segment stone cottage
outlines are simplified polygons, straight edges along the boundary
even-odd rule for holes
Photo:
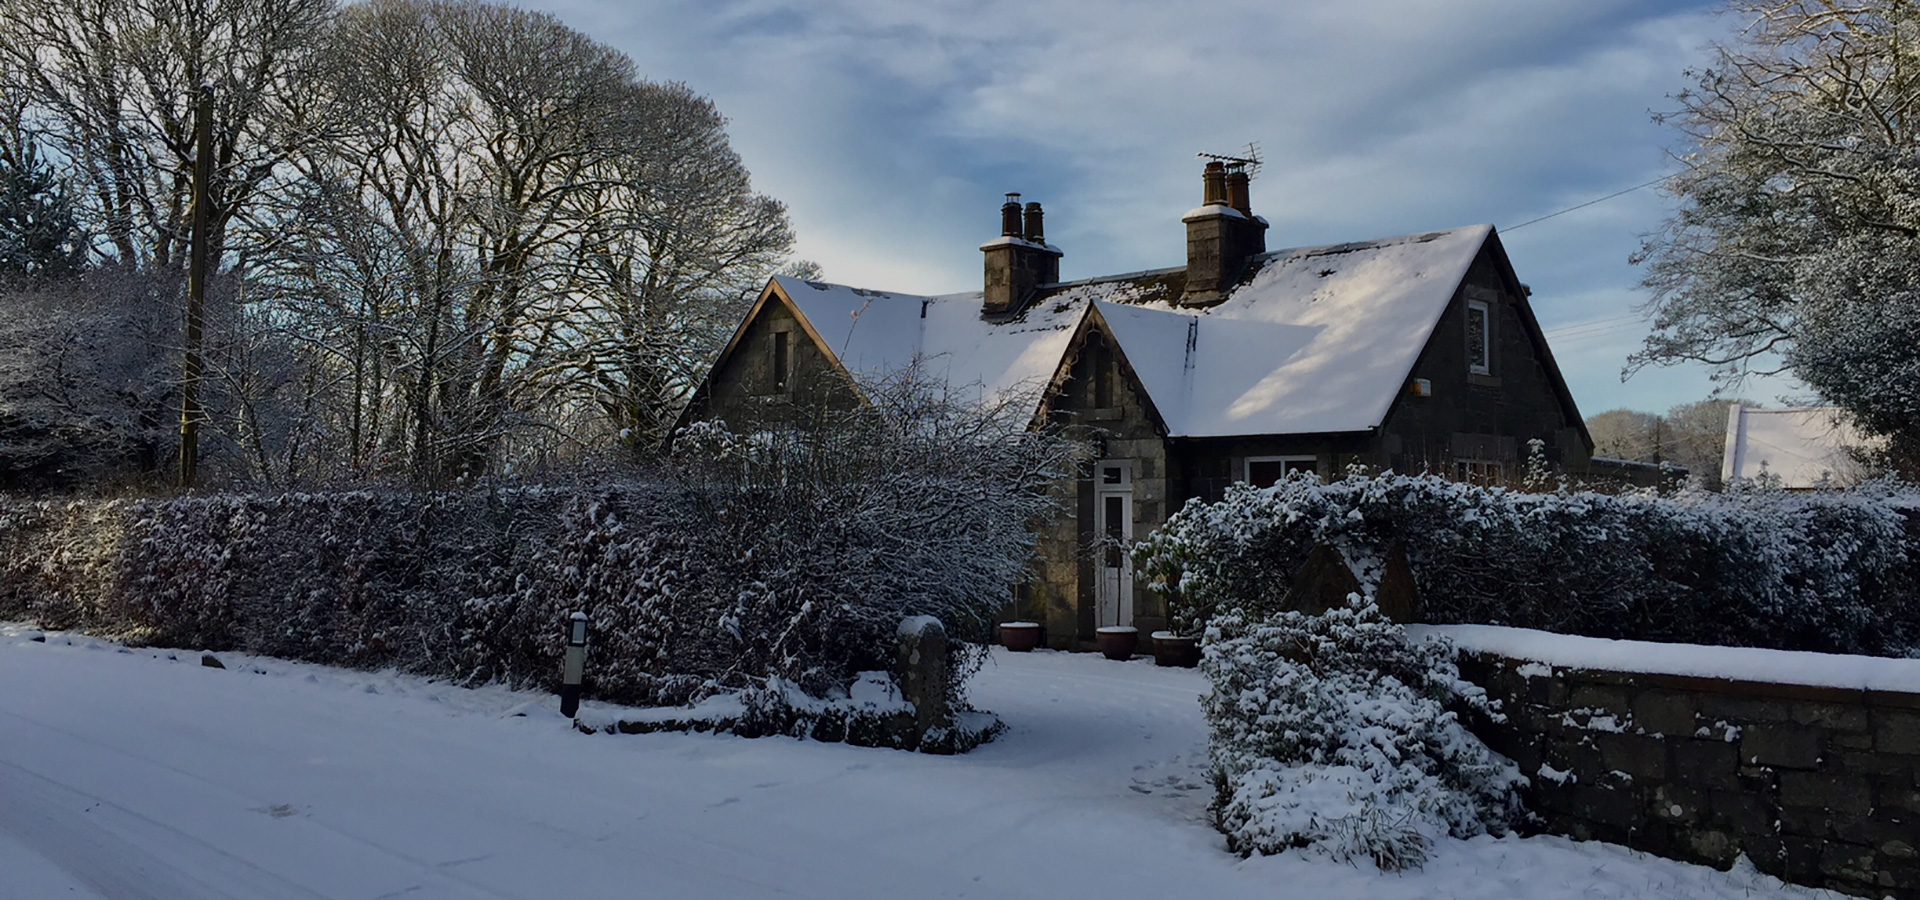
[[[1052,647],[1091,647],[1096,627],[1125,623],[1150,633],[1166,621],[1160,598],[1136,586],[1122,546],[1159,525],[1190,498],[1218,498],[1234,481],[1265,485],[1299,469],[1330,478],[1352,464],[1489,481],[1515,476],[1536,438],[1549,462],[1562,471],[1586,472],[1593,445],[1493,227],[1482,225],[1336,245],[1267,251],[1264,222],[1250,208],[1247,173],[1215,161],[1204,168],[1202,204],[1186,214],[1186,266],[1065,282],[1059,280],[1060,249],[1046,242],[1042,207],[1010,194],[1001,210],[1001,235],[986,242],[983,290],[936,296],[911,296],[780,277],[771,279],[696,392],[684,418],[738,419],[777,404],[850,403],[861,385],[913,366],[951,386],[1032,404],[1036,420],[1083,425],[1095,436],[1095,457],[1061,494],[1071,511],[1042,540],[1036,578],[1016,598],[1016,614],[1042,622]]]

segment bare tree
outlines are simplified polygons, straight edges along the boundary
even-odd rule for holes
[[[792,243],[783,206],[753,193],[711,102],[680,86],[639,80],[629,60],[543,14],[468,2],[378,0],[343,12],[330,33],[321,68],[327,120],[347,123],[335,137],[291,160],[298,179],[246,227],[258,276],[288,321],[334,373],[312,383],[331,392],[322,415],[344,436],[355,466],[404,469],[426,481],[486,470],[521,445],[550,448],[557,433],[590,443],[621,428],[656,436],[746,298]]]
[[[627,98],[634,118],[625,151],[615,162],[619,186],[601,198],[609,205],[593,219],[599,225],[582,248],[591,263],[581,273],[596,300],[583,306],[580,327],[569,332],[568,373],[596,404],[606,423],[645,447],[662,442],[673,418],[744,308],[791,247],[792,235],[782,203],[752,192],[745,167],[727,145],[723,119],[711,102],[679,84],[641,86]]]
[[[1728,399],[1706,399],[1673,406],[1665,415],[1667,437],[1664,446],[1665,457],[1689,470],[1691,483],[1710,490],[1721,490],[1721,468],[1725,450],[1729,407],[1737,402],[1750,407],[1757,405],[1742,400]]]
[[[171,428],[177,395],[170,377],[174,359],[169,347],[177,325],[174,287],[155,278],[117,267],[97,268],[78,278],[0,286],[0,486],[20,488],[65,488],[114,480],[135,481],[156,472],[172,449]]]
[[[1627,409],[1614,409],[1587,418],[1588,429],[1594,440],[1594,455],[1633,461],[1654,462],[1659,460],[1659,434],[1661,420],[1658,415]]]
[[[318,31],[332,13],[333,0],[81,0],[52,4],[28,0],[0,0],[0,50],[13,92],[24,95],[37,135],[71,165],[91,231],[103,236],[121,263],[169,269],[180,267],[184,259],[193,145],[193,91],[203,83],[216,87],[215,177],[211,193],[214,228],[218,235],[293,149],[313,136],[302,83]],[[215,238],[212,257],[217,267],[221,242]]]
[[[610,444],[620,432],[653,443],[745,301],[784,257],[792,239],[783,206],[754,192],[712,103],[683,86],[640,80],[629,59],[543,14],[464,0],[376,0],[336,11],[332,0],[84,0],[50,7],[33,0],[0,1],[0,157],[58,159],[97,255],[170,284],[188,256],[195,87],[213,84],[212,278],[235,306],[210,310],[209,443],[232,475],[273,480],[405,471],[425,483],[491,469],[513,454]]]

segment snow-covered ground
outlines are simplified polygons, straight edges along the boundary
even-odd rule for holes
[[[226,670],[202,667],[197,653],[126,650],[107,642],[0,625],[0,899],[84,897],[184,900],[307,898],[812,897],[841,899],[919,897],[1480,897],[1587,898],[1815,896],[1749,871],[1722,873],[1605,846],[1554,839],[1484,839],[1441,846],[1423,871],[1392,876],[1297,855],[1240,861],[1205,821],[1204,738],[1197,673],[1060,653],[996,654],[975,683],[973,699],[1011,724],[1009,734],[965,757],[946,758],[789,740],[700,735],[587,736],[573,731],[550,697],[222,654]]]

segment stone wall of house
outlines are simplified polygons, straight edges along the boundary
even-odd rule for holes
[[[1726,867],[1743,854],[1760,870],[1794,882],[1872,897],[1920,898],[1920,694],[1914,694],[1562,668],[1486,655],[1463,654],[1461,672],[1502,702],[1506,723],[1471,723],[1491,747],[1511,757],[1533,780],[1528,803],[1550,832],[1617,843],[1647,852]]]

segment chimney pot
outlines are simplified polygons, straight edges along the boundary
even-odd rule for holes
[[[1209,161],[1203,171],[1203,205],[1224,205],[1228,202],[1227,198],[1226,175],[1224,165],[1218,161]]]
[[[1006,200],[1002,207],[1002,236],[1020,237],[1022,233],[1020,194],[1016,192],[1006,193]]]
[[[1042,205],[1038,202],[1028,202],[1025,207],[1025,240],[1038,244],[1045,244]]]
[[[1250,178],[1244,167],[1236,164],[1225,176],[1225,180],[1228,205],[1249,218],[1253,215],[1250,206]]]

